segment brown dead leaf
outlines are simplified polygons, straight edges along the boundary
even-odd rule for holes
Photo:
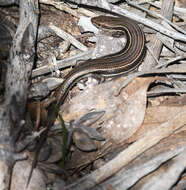
[[[186,5],[186,0],[176,0],[175,3],[176,1],[176,6],[180,7],[184,7],[185,9]]]
[[[93,140],[91,140],[89,136],[80,129],[76,129],[73,134],[73,140],[75,144],[80,150],[85,151],[93,151],[97,149],[97,148]]]
[[[97,154],[94,150],[94,152],[82,152],[81,150],[77,149],[75,150],[77,151],[74,151],[71,158],[70,157],[70,162],[66,162],[66,166],[65,166],[67,170],[71,170],[77,168],[75,169],[80,168],[84,166],[87,166],[87,162],[89,164],[94,161],[95,161],[96,156],[97,158]]]
[[[141,125],[143,121],[145,113],[146,107],[146,92],[149,85],[155,78],[138,78],[134,80],[122,91],[120,95],[116,97],[115,95],[119,88],[124,78],[119,78],[121,79],[114,80],[95,86],[92,88],[88,88],[78,95],[71,100],[70,103],[65,103],[63,107],[64,111],[63,113],[63,117],[65,121],[69,121],[79,117],[92,110],[100,111],[101,110],[105,110],[106,112],[102,120],[104,120],[104,124],[102,126],[102,135],[107,139],[113,139],[116,143],[120,143],[130,137]]]
[[[137,131],[143,122],[145,115],[147,98],[146,94],[149,84],[152,82],[153,78],[140,78],[136,79],[130,84],[127,87],[124,91],[124,93],[127,93],[128,97],[122,104],[118,105],[118,108],[109,119],[105,121],[103,129],[103,136],[110,139],[110,138],[114,140],[116,143],[120,143],[127,139],[133,134]]]
[[[149,131],[154,129],[160,125],[165,122],[167,122],[173,118],[173,117],[186,110],[186,106],[170,106],[166,105],[168,106],[160,106],[148,107],[146,111],[146,115],[142,126],[141,127],[127,142],[130,143],[134,141],[135,141],[143,136]],[[185,128],[181,129],[184,130],[184,129]]]

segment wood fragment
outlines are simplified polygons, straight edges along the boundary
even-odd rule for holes
[[[113,175],[120,170],[126,165],[142,153],[144,152],[165,138],[172,134],[172,133],[185,125],[185,117],[186,111],[180,113],[172,119],[167,122],[166,122],[159,126],[155,129],[146,133],[144,137],[135,142],[113,159],[103,166],[90,174],[84,177],[77,181],[77,182],[65,187],[65,190],[76,190],[87,190],[102,182],[109,177]]]
[[[5,88],[5,96],[6,98],[0,108],[0,137],[1,141],[0,146],[1,147],[0,154],[0,160],[5,164],[5,168],[9,168],[6,170],[2,170],[1,173],[4,173],[0,181],[4,183],[4,185],[1,184],[0,189],[2,190],[11,188],[10,187],[11,172],[15,162],[19,159],[25,158],[25,155],[16,153],[14,151],[16,140],[20,133],[21,129],[25,123],[25,112],[27,97],[28,82],[31,75],[31,71],[34,63],[35,53],[36,33],[37,35],[38,19],[39,12],[38,9],[38,0],[20,0],[19,4],[20,14],[20,21],[16,33],[14,37],[11,51],[10,62],[7,66],[6,81]]]

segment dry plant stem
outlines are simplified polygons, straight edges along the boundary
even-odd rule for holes
[[[51,0],[39,0],[39,3],[48,4],[46,5],[51,5],[60,10],[65,11],[70,14],[78,18],[79,18],[79,16],[77,12],[77,11],[74,10],[69,7],[69,6],[62,2],[58,2]]]
[[[0,3],[1,6],[6,6],[14,4],[18,4],[18,0],[1,0]]]
[[[131,75],[128,75],[126,79],[122,84],[120,88],[116,93],[116,95],[120,95],[119,94],[123,88],[127,86],[133,79],[140,76],[144,76],[157,74],[159,75],[160,74],[175,74],[173,73],[177,74],[186,73],[186,69],[184,65],[180,66],[172,66],[167,68],[157,69],[153,69],[146,71],[142,71],[130,74]]]
[[[141,10],[144,11],[150,15],[157,18],[161,19],[174,28],[178,31],[184,34],[186,34],[186,32],[181,28],[177,25],[172,22],[171,21],[166,14],[162,14],[162,15],[147,9],[143,7],[138,5],[138,4],[128,0],[127,1],[128,4]],[[174,10],[170,11],[173,12],[173,11]],[[163,7],[163,4],[162,5]]]
[[[168,1],[164,0],[162,4],[161,14],[165,17],[170,20],[172,20],[174,4],[174,0],[172,0]],[[152,43],[152,50],[154,55],[158,60],[160,56],[160,55],[163,45],[163,44],[160,40],[155,37],[152,40],[151,45]],[[144,67],[142,67],[146,70],[149,70],[151,68],[156,67],[154,66],[158,64],[157,63],[153,57],[147,52],[147,55],[144,62]]]
[[[155,0],[141,0],[140,2],[140,0],[136,3],[139,4],[145,4],[153,1]]]
[[[69,58],[64,59],[59,61],[55,61],[57,62],[57,67],[60,69],[73,66],[76,65],[78,60],[81,60],[90,59],[93,52],[93,49],[89,49],[88,51],[84,52],[82,52],[76,55]],[[48,65],[44,65],[46,66],[43,66],[39,68],[33,70],[32,74],[32,78],[45,74],[51,72],[51,71]]]
[[[186,48],[185,45],[182,45],[178,42],[176,42],[174,43],[175,47],[184,52],[186,52]]]
[[[95,1],[85,0],[77,1],[79,0],[72,0],[72,1],[77,3],[80,1],[80,2],[79,4],[83,4],[93,6],[97,6],[97,7],[105,9],[107,7],[107,10],[111,11],[117,14],[120,14],[127,17],[132,19],[153,29],[167,36],[176,40],[178,40],[186,42],[186,35],[184,35],[178,32],[174,31],[171,30],[164,27],[160,24],[154,22],[149,19],[141,17],[142,16],[136,15],[136,14],[121,8],[115,5],[109,4],[107,6],[100,3],[103,1],[93,0]]]
[[[186,14],[186,8],[179,7],[175,6],[174,9],[174,14],[181,15],[179,16],[184,16],[185,18]],[[154,2],[149,2],[149,4],[155,7],[160,8],[161,6],[161,2],[156,1]]]
[[[78,8],[77,11],[80,15],[82,15],[90,17],[94,17],[99,16],[97,14],[87,9],[83,8]]]
[[[16,33],[13,40],[13,43],[10,54],[10,63],[7,64],[7,68],[5,90],[5,100],[0,107],[0,161],[1,163],[0,174],[1,179],[0,190],[9,189],[12,168],[17,159],[22,156],[15,153],[15,141],[21,130],[25,122],[25,112],[27,97],[28,82],[31,75],[31,71],[34,63],[35,53],[35,47],[37,31],[38,23],[38,0],[19,0],[19,13],[20,11],[19,24]],[[6,170],[2,169],[2,163],[4,163],[4,168],[9,168]]]
[[[163,139],[167,137],[172,134],[172,133],[185,125],[185,117],[186,111],[181,113],[180,113],[172,119],[166,122],[159,126],[155,129],[150,131],[143,137],[131,145],[126,149],[119,154],[119,155],[99,169],[77,181],[77,182],[66,187],[65,186],[65,190],[87,190],[102,182],[109,177],[113,175],[123,168],[126,165],[148,149],[155,145]]]
[[[167,34],[169,37],[186,41],[186,36],[177,32],[172,31],[163,27],[159,24],[155,23],[148,19],[143,18],[128,11],[113,5],[109,5],[111,10],[113,9],[114,11],[118,13],[118,11],[122,14],[123,14],[146,25],[154,29],[159,31],[163,34]],[[64,59],[66,60],[58,61],[57,64],[59,69],[75,65],[77,59],[80,57],[84,55],[84,53],[81,53],[80,54],[76,60],[76,56],[73,56],[75,57]],[[32,73],[32,77],[34,77],[50,72],[50,69],[47,67],[49,66],[44,66],[34,70]],[[95,5],[95,7],[98,3],[98,6],[102,8],[102,5],[95,1],[91,1],[90,4],[91,5]],[[53,2],[48,0],[44,2],[52,3]],[[86,54],[90,55],[88,50],[88,52],[85,52],[85,54]],[[82,2],[83,4],[83,1]]]
[[[165,68],[166,67],[170,64],[174,62],[179,61],[185,59],[186,59],[186,55],[181,55],[183,56],[178,56],[167,61],[167,62],[160,64],[156,66],[156,69],[163,67]]]
[[[178,50],[175,46],[174,40],[170,38],[168,38],[168,37],[163,35],[159,33],[157,33],[156,36],[163,44],[163,45],[169,49],[174,53],[177,54],[181,54],[179,50],[178,52]]]
[[[60,37],[66,40],[67,41],[68,41],[72,44],[79,49],[83,51],[87,51],[89,49],[77,40],[73,36],[69,34],[57,27],[52,24],[51,25],[50,23],[49,28],[53,31]]]
[[[153,97],[159,95],[167,94],[174,93],[183,93],[181,94],[186,93],[186,88],[181,89],[179,88],[170,88],[168,89],[158,89],[154,91],[147,92],[147,96],[149,97]]]
[[[62,2],[57,2],[53,0],[41,0],[38,2],[45,4],[54,6],[57,9],[63,11],[65,11],[70,14],[77,18],[79,18],[81,14],[92,17],[95,17],[96,15],[96,14],[86,9],[82,8],[78,8],[78,10],[71,9],[69,6]]]
[[[156,56],[155,56],[152,48],[150,47],[148,46],[150,45],[146,45],[147,51],[148,49],[148,55],[147,53],[148,56],[153,58],[153,64],[155,61],[156,64],[160,64],[160,62]],[[147,61],[149,60],[145,60],[144,63],[145,61],[144,65],[145,65],[144,67],[144,69],[146,65],[145,64],[149,64],[148,63]],[[151,64],[150,63],[150,65],[151,65]]]

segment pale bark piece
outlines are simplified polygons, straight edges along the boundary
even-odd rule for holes
[[[17,162],[14,167],[13,173],[12,176],[12,181],[10,190],[18,190],[22,189],[33,190],[37,189],[38,190],[45,190],[46,188],[45,182],[44,181],[44,177],[38,169],[35,169],[33,172],[33,174],[30,182],[27,188],[26,187],[29,174],[30,170],[31,164],[28,160],[25,161]]]
[[[5,188],[0,185],[0,190],[9,189],[10,185],[11,173],[13,166],[16,161],[24,158],[21,154],[15,153],[15,142],[19,135],[21,130],[25,123],[25,112],[26,108],[28,87],[32,69],[35,61],[37,30],[38,26],[39,10],[38,0],[19,0],[19,12],[20,14],[19,19],[19,23],[15,34],[13,38],[12,45],[10,53],[10,63],[6,64],[7,68],[5,80],[5,87],[4,100],[0,106],[0,140],[1,138],[0,147],[1,147],[0,154],[0,160],[6,165],[8,169],[2,170],[0,171],[2,175],[7,177],[3,180]]]
[[[145,177],[137,185],[132,188],[132,190],[138,189],[145,190],[160,190],[158,189],[167,190],[172,189],[172,186],[177,182],[184,170],[186,165],[185,166],[186,162],[185,161],[186,155],[185,148],[180,154],[175,156],[176,157],[172,159],[162,164],[162,165],[159,169]]]
[[[120,143],[130,137],[141,125],[143,121],[145,115],[146,105],[146,92],[149,85],[155,78],[137,78],[123,90],[119,96],[115,96],[117,90],[121,83],[122,79],[115,80],[98,85],[93,87],[88,88],[81,93],[75,97],[71,99],[70,104],[66,103],[63,108],[64,108],[63,116],[64,120],[69,121],[81,116],[91,110],[95,110],[98,111],[102,110],[106,111],[106,112],[103,118],[104,123],[102,126],[102,135],[107,139],[113,139],[116,143]]]
[[[142,187],[152,183],[152,188],[155,187],[158,189],[165,189],[158,186],[162,183],[167,184],[167,188],[170,188],[172,186],[170,182],[168,186],[167,181],[175,183],[173,179],[176,179],[179,174],[180,170],[177,170],[178,173],[169,170],[175,162],[172,162],[171,159],[178,158],[176,157],[185,152],[186,145],[185,134],[186,136],[186,131],[174,134],[165,139],[139,156],[134,160],[127,165],[119,172],[114,176],[110,178],[103,183],[98,185],[102,187],[100,190],[104,189],[105,184],[112,184],[112,187],[116,190],[123,190],[131,188],[131,190],[142,189]],[[160,169],[160,177],[161,176],[172,174],[173,178],[169,177],[158,179],[157,175],[159,172],[155,172]],[[155,177],[157,181],[151,179]],[[148,190],[151,190],[150,186]],[[177,167],[172,167],[175,168]]]
[[[6,174],[9,174],[8,170],[9,170],[7,165],[2,161],[0,159],[0,172],[1,170],[0,175],[0,186],[2,190],[7,188],[6,184],[9,183],[9,176]]]

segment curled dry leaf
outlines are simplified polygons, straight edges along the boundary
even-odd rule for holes
[[[47,163],[54,163],[59,161],[62,157],[62,150],[61,145],[62,147],[61,142],[61,135],[59,136],[55,135],[55,137],[48,138],[48,142],[50,143],[52,148],[50,156],[47,161]]]
[[[120,143],[130,137],[141,125],[143,121],[145,113],[146,107],[146,92],[150,83],[155,79],[153,78],[138,78],[134,80],[122,91],[120,95],[116,97],[115,95],[121,84],[121,81],[123,81],[123,77],[119,79],[104,83],[94,87],[86,89],[81,93],[75,97],[70,101],[70,105],[66,102],[63,107],[64,108],[63,117],[65,121],[72,120],[92,110],[105,110],[106,112],[102,120],[105,122],[102,126],[102,135],[107,139],[112,138],[116,143]]]
[[[103,141],[106,139],[95,129],[90,127],[84,126],[80,127],[81,130],[88,135],[90,139],[93,139],[99,141]]]
[[[81,128],[78,128],[74,131],[73,136],[73,140],[75,144],[80,150],[85,151],[93,151],[97,149],[97,148],[93,140],[91,140],[89,136],[87,136],[89,135],[82,131]]]
[[[98,120],[104,115],[105,111],[98,111],[100,112],[92,111],[94,112],[90,112],[73,121],[73,125],[76,127],[83,126],[89,126],[96,122]]]
[[[48,143],[45,143],[41,149],[40,153],[39,154],[38,159],[40,162],[45,161],[50,157],[52,150],[52,145]]]

